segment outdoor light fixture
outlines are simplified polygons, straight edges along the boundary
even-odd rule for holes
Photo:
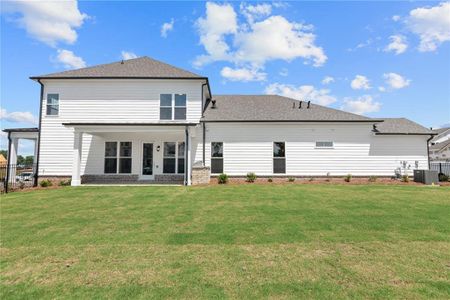
[[[159,144],[157,147],[157,152],[159,152],[161,147],[160,146]]]

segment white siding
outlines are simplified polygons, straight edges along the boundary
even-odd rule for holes
[[[415,161],[419,161],[419,168],[428,168],[427,162],[426,143],[427,136],[376,136],[371,133],[372,125],[359,123],[326,125],[318,123],[290,124],[266,123],[252,124],[208,123],[206,135],[206,164],[210,166],[210,142],[224,142],[224,172],[230,175],[244,175],[248,172],[254,172],[258,175],[272,175],[272,142],[277,141],[286,143],[286,175],[310,176],[324,176],[329,172],[331,176],[340,176],[348,174],[364,176],[372,175],[385,176],[394,176],[394,170],[399,167],[401,161],[407,161],[411,172],[415,166]],[[315,149],[315,141],[334,141],[334,149]],[[202,153],[201,132],[196,140],[197,144],[194,161],[202,161]]]
[[[56,80],[44,80],[44,97],[42,111],[39,174],[47,176],[54,175],[71,175],[72,168],[73,129],[65,127],[61,123],[74,122],[108,122],[112,123],[129,122],[141,122],[150,123],[159,121],[159,94],[164,93],[185,93],[187,97],[187,122],[198,122],[201,116],[201,101],[202,97],[201,80]],[[59,93],[59,116],[46,116],[46,98],[49,93]],[[97,139],[86,133],[83,139],[83,156],[92,151],[90,147],[91,139]],[[101,155],[94,151],[92,155]]]

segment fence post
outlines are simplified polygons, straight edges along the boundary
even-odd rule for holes
[[[439,163],[439,173],[442,173],[442,163]]]

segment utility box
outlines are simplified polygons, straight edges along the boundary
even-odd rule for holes
[[[438,177],[438,173],[437,171],[427,170],[414,170],[414,182],[420,182],[429,185],[434,184],[438,184],[439,180]]]

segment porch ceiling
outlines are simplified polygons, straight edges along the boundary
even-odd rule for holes
[[[181,122],[179,123],[62,123],[66,127],[72,128],[76,131],[81,132],[91,133],[124,132],[177,132],[184,131],[187,127],[191,127],[196,126],[200,123],[191,123]]]

